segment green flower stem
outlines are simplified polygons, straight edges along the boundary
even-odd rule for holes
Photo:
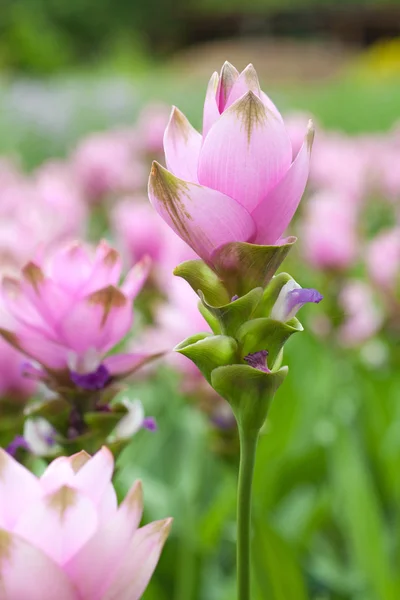
[[[245,431],[239,426],[240,448],[240,460],[238,490],[237,521],[237,600],[250,600],[250,585],[251,571],[250,556],[251,534],[251,508],[252,486],[257,445],[259,433],[258,431]]]

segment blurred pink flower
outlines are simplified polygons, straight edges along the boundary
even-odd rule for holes
[[[73,171],[89,200],[94,203],[102,201],[105,195],[133,191],[144,186],[146,175],[146,169],[139,159],[131,140],[131,135],[123,131],[112,131],[110,132],[93,134],[81,141],[72,156],[71,163]]]
[[[376,238],[372,240],[367,248],[366,258],[366,262],[369,274],[373,282],[383,290],[396,292],[399,288],[400,284],[400,226],[386,231],[379,234]]]
[[[299,229],[303,252],[306,259],[311,265],[320,269],[347,269],[357,260],[358,250],[357,227],[357,213],[356,206],[343,193],[333,191],[321,191],[308,200]]]
[[[166,126],[167,126],[170,114],[170,110],[167,105],[159,103],[150,103],[142,110],[138,118],[137,125],[137,135],[140,142],[142,151],[152,154],[157,153],[161,153],[163,149],[163,137]]]
[[[120,354],[105,356],[130,331],[133,319],[132,301],[141,289],[149,270],[149,262],[145,259],[129,272],[122,285],[118,286],[121,274],[121,258],[115,250],[104,241],[98,245],[95,254],[91,256],[88,249],[80,244],[67,245],[52,253],[47,261],[43,257],[30,262],[23,268],[20,280],[10,277],[3,278],[3,295],[12,323],[1,329],[0,332],[8,342],[44,367],[44,380],[49,374],[57,380],[61,378],[83,389],[92,390],[102,389],[114,378],[133,371],[144,359],[143,355]]]
[[[203,135],[197,132],[178,109],[174,107],[164,138],[164,147],[168,171],[154,162],[149,181],[149,194],[152,204],[170,227],[205,261],[212,265],[214,250],[229,242],[244,241],[259,244],[273,244],[277,242],[289,224],[298,206],[307,181],[313,133],[310,126],[301,149],[293,163],[291,142],[280,114],[270,99],[261,91],[256,72],[251,64],[240,75],[230,63],[225,63],[219,76],[214,72],[208,87],[204,108]]]
[[[1,551],[0,574],[2,585],[2,597],[13,600],[138,600],[146,588],[156,566],[171,525],[171,519],[151,523],[139,529],[143,506],[141,483],[135,482],[119,508],[111,480],[114,464],[111,452],[104,447],[92,457],[83,451],[68,458],[64,457],[55,459],[39,479],[0,448],[0,463],[1,467],[0,490],[2,501],[0,511],[0,545]]]
[[[343,309],[345,319],[338,332],[338,340],[345,346],[353,346],[361,344],[374,336],[379,330],[383,322],[383,314],[376,303],[373,292],[365,282],[356,280],[349,280],[346,285],[342,290],[339,297],[339,304]]]

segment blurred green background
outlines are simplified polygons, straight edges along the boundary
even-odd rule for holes
[[[51,157],[64,157],[86,133],[133,123],[144,104],[154,100],[178,105],[198,128],[201,124],[202,103],[209,75],[227,59],[242,69],[251,60],[260,74],[262,85],[284,114],[297,109],[315,116],[322,127],[354,133],[388,130],[400,116],[400,2],[303,2],[216,0],[149,0],[144,2],[120,0],[3,0],[0,16],[0,154],[18,158],[28,170]],[[254,500],[254,600],[398,600],[400,596],[400,360],[399,338],[387,339],[391,359],[375,369],[360,359],[360,349],[343,349],[328,338],[322,341],[307,331],[289,342],[287,353],[290,375],[277,395],[258,451]],[[234,445],[231,453],[222,453],[206,418],[181,392],[177,375],[161,365],[150,381],[133,382],[130,393],[144,402],[147,413],[156,415],[160,429],[154,437],[140,432],[121,456],[117,482],[122,494],[136,476],[143,478],[147,519],[174,516],[174,530],[144,600],[232,600],[235,593],[235,505],[237,457]],[[310,271],[295,272],[291,273],[305,286],[312,285]]]

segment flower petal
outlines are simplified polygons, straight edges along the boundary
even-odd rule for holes
[[[217,94],[217,101],[220,114],[225,110],[228,99],[233,88],[235,83],[239,77],[239,73],[233,65],[226,60],[221,69]]]
[[[138,295],[146,281],[149,274],[152,262],[149,256],[145,255],[140,261],[136,263],[128,273],[121,287],[122,292],[130,299],[134,299]]]
[[[26,509],[17,522],[14,531],[28,541],[42,550],[58,564],[62,565],[70,559],[87,541],[95,533],[98,523],[97,511],[94,503],[87,497],[75,489],[68,486],[63,486],[51,494],[36,502],[28,505]]]
[[[90,497],[93,502],[97,505],[100,503],[102,496],[106,493],[107,489],[110,485],[114,467],[114,459],[112,454],[108,448],[104,446],[80,468],[76,474],[72,485],[83,492]]]
[[[219,76],[217,72],[214,72],[210,79],[207,89],[204,106],[203,115],[203,140],[204,140],[213,124],[217,121],[220,116],[217,100],[217,92],[219,88]],[[196,182],[197,180],[197,174],[196,176]]]
[[[214,250],[221,245],[231,241],[246,241],[250,239],[254,232],[255,225],[249,214],[240,204],[229,197],[217,191],[178,179],[154,161],[149,180],[149,195],[151,203],[167,224],[202,258],[207,261]]]
[[[1,599],[6,600],[79,600],[72,584],[62,570],[56,563],[43,552],[20,537],[4,530],[0,530],[0,565]]]
[[[305,189],[308,177],[310,162],[310,157],[314,135],[314,128],[310,120],[308,131],[304,143],[292,165],[286,174],[282,179],[269,193],[255,209],[252,214],[257,225],[257,235],[254,243],[263,244],[273,244],[279,239],[289,224],[297,208]]]
[[[200,150],[202,142],[202,135],[195,130],[182,112],[178,108],[173,107],[170,119],[164,135],[164,149],[167,168],[175,175],[185,180],[197,183],[197,169]]]
[[[272,111],[268,110],[261,101],[253,92],[249,91],[224,112],[212,128],[205,140],[200,154],[198,176],[200,183],[230,196],[251,212],[286,172],[290,166],[292,155],[290,139],[283,124]]]
[[[103,598],[103,600],[139,600],[147,586],[156,566],[166,539],[169,533],[172,522],[171,518],[166,520],[152,523],[138,530],[126,552],[109,588]]]
[[[114,354],[107,357],[101,362],[107,369],[111,376],[122,378],[132,373],[149,362],[162,356],[162,353],[155,354],[133,353],[127,354]]]
[[[252,64],[249,64],[240,74],[232,87],[227,101],[225,106],[225,110],[230,107],[233,103],[246,94],[251,90],[256,96],[260,98],[261,92],[258,76]]]
[[[143,496],[140,482],[136,482],[130,490],[115,516],[103,526],[99,528],[95,534],[65,566],[64,569],[75,584],[82,600],[90,600],[101,599],[110,584],[131,540],[133,535],[139,524],[143,509]]]
[[[19,463],[0,447],[0,526],[8,528],[12,528],[17,520],[28,505],[41,497],[42,493],[41,487],[37,478],[27,469]]]

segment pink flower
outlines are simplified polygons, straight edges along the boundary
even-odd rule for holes
[[[385,290],[396,292],[400,284],[400,226],[393,229],[382,232],[370,243],[367,249],[366,260],[368,271],[372,281]]]
[[[346,269],[356,262],[358,252],[357,225],[357,208],[347,195],[333,191],[321,191],[308,200],[305,213],[300,227],[303,250],[306,259],[311,265],[320,269]]]
[[[161,153],[163,148],[163,135],[169,119],[169,109],[166,105],[159,103],[150,103],[140,113],[137,123],[137,136],[143,151],[150,154]]]
[[[379,330],[383,322],[383,315],[381,309],[377,306],[372,289],[367,284],[362,281],[350,280],[342,290],[339,297],[339,303],[344,311],[345,319],[338,332],[339,341],[345,346],[353,346],[361,344],[374,336]]]
[[[133,148],[129,135],[124,132],[115,131],[101,134],[95,134],[83,140],[76,149],[72,158],[72,167],[75,175],[82,186],[90,201],[95,202],[101,201],[106,194],[135,190],[143,184],[145,179],[144,167],[139,161]]]
[[[20,280],[6,276],[3,280],[3,291],[5,303],[13,322],[0,330],[6,340],[26,355],[41,364],[44,369],[43,377],[58,381],[62,380],[64,386],[93,390],[102,389],[116,377],[121,377],[137,368],[145,358],[142,354],[119,354],[107,356],[110,350],[123,339],[131,329],[133,320],[132,301],[140,290],[148,273],[149,264],[146,259],[132,268],[120,287],[121,265],[120,255],[103,240],[92,257],[87,248],[79,244],[68,245],[52,253],[48,261],[41,259],[29,262],[22,270]],[[40,369],[28,367],[26,373],[35,378],[40,378]]]
[[[118,600],[138,600],[142,595],[156,566],[171,525],[171,519],[151,523],[139,529],[143,506],[142,491],[140,481],[134,484],[119,508],[111,480],[114,464],[111,452],[104,447],[92,457],[83,451],[68,458],[62,457],[53,461],[39,479],[4,451],[0,449],[0,494],[2,499],[0,511],[0,572],[2,597],[11,600]]]
[[[261,91],[256,72],[251,64],[240,75],[232,65],[225,63],[219,76],[214,72],[208,87],[204,108],[203,135],[197,132],[178,109],[174,107],[164,138],[164,147],[168,171],[154,162],[149,181],[149,196],[153,205],[166,222],[199,256],[212,266],[214,250],[227,243],[237,241],[259,244],[275,244],[287,228],[298,206],[307,181],[313,135],[311,125],[301,149],[293,162],[291,142],[280,114],[270,99]]]

